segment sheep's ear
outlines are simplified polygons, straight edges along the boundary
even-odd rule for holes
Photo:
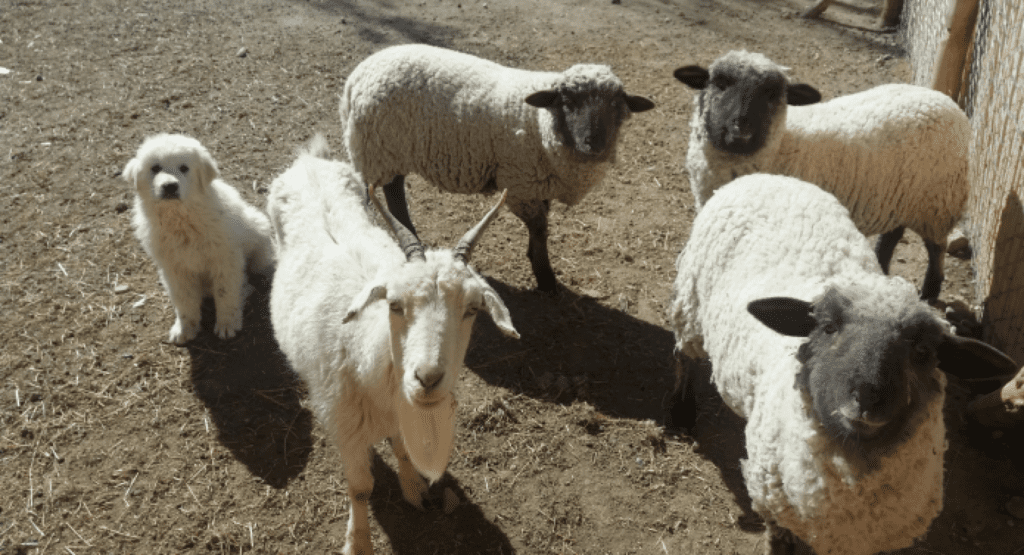
[[[710,78],[710,75],[708,70],[699,66],[693,65],[679,68],[673,72],[673,76],[679,81],[693,89],[702,90],[706,88]]]
[[[769,328],[783,335],[799,337],[807,337],[818,324],[812,314],[813,305],[809,302],[793,298],[783,297],[772,297],[751,301],[747,307],[748,312]]]
[[[963,379],[978,379],[991,378],[1014,373],[1018,371],[1019,367],[1008,355],[986,343],[973,339],[945,334],[943,339],[937,347],[937,356],[939,360],[939,368],[948,373]]]
[[[376,301],[385,299],[387,294],[386,285],[372,283],[364,287],[362,291],[354,297],[343,319],[343,323],[347,323],[353,319],[368,305]]]
[[[630,95],[626,94],[625,98],[627,106],[632,113],[637,113],[647,111],[653,109],[656,105],[650,100],[641,96]]]
[[[548,108],[553,106],[559,98],[559,94],[553,90],[544,90],[533,93],[526,98],[525,102],[530,105],[539,108]]]
[[[812,104],[820,102],[822,97],[819,91],[813,87],[807,84],[798,83],[796,84],[791,84],[787,86],[787,104],[795,106],[800,106]]]
[[[495,290],[484,282],[483,295],[486,309],[494,322],[504,334],[514,338],[519,339],[520,335],[513,326],[509,312],[505,304]]]

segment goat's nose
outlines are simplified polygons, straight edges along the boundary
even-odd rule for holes
[[[438,368],[433,370],[420,370],[415,373],[416,380],[420,383],[424,390],[429,391],[438,385],[444,377],[444,372]]]
[[[178,197],[179,191],[179,185],[176,183],[168,183],[162,186],[162,196],[166,198],[174,198]]]

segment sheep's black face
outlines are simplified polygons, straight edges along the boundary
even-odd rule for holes
[[[700,109],[704,119],[703,123],[710,143],[718,150],[741,155],[752,155],[763,147],[768,137],[774,119],[785,107],[787,82],[785,76],[778,72],[772,71],[765,72],[742,66],[736,67],[728,66],[724,68],[713,68],[707,86],[700,96]]]
[[[913,309],[901,317],[894,317],[889,306],[877,310],[863,310],[833,288],[813,306],[812,316],[815,324],[807,342],[801,346],[797,358],[804,366],[798,377],[798,385],[809,394],[818,419],[827,432],[839,442],[871,447],[875,449],[898,444],[913,430],[907,430],[909,416],[940,391],[930,375],[938,363],[936,351],[945,334],[937,320],[922,307]]]
[[[816,417],[826,432],[841,445],[883,455],[913,433],[918,421],[910,417],[941,393],[941,385],[931,376],[938,363],[938,349],[947,336],[937,318],[923,305],[914,304],[907,307],[882,306],[877,300],[854,302],[835,289],[830,289],[814,304],[794,299],[781,298],[765,299],[751,303],[748,310],[766,325],[783,334],[808,337],[808,341],[801,345],[796,358],[803,365],[795,385],[807,393]]]
[[[582,92],[561,90],[535,92],[526,99],[527,103],[536,107],[550,109],[555,121],[555,130],[564,145],[586,161],[601,162],[613,157],[621,125],[631,112],[645,111],[653,107],[653,103],[643,97],[631,96],[621,92],[610,94],[606,91],[586,91]]]

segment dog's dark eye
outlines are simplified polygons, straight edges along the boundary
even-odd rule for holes
[[[151,167],[151,169],[152,173],[156,174],[161,172],[162,171],[162,167],[158,164],[157,164]]]
[[[179,168],[180,172],[183,174],[187,173],[189,169],[187,165],[181,165]]]

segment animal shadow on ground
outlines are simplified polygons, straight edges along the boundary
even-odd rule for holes
[[[370,500],[373,516],[389,539],[395,553],[442,553],[456,555],[509,555],[516,552],[510,541],[500,528],[490,521],[460,486],[457,480],[447,473],[429,489],[429,500],[424,503],[426,510],[420,511],[409,504],[403,497],[397,473],[375,451],[373,459],[374,490]],[[458,505],[450,508],[449,515],[442,510],[446,489],[458,499]]]
[[[453,27],[419,20],[414,18],[402,17],[389,12],[387,3],[375,3],[355,2],[351,0],[328,0],[314,5],[314,7],[337,17],[344,22],[354,22],[361,39],[376,44],[390,44],[396,36],[401,38],[401,42],[423,43],[443,47],[451,47],[451,38],[459,34]]]
[[[202,331],[188,346],[192,367],[191,379],[195,394],[206,406],[217,429],[219,441],[253,474],[275,488],[282,488],[303,470],[312,451],[312,414],[299,403],[304,394],[304,386],[290,368],[274,337],[269,314],[269,280],[258,280],[256,288],[246,302],[243,330],[233,339],[223,341],[212,334],[216,308],[211,300],[204,301]]]
[[[674,343],[673,334],[661,327],[602,305],[596,300],[565,289],[555,296],[512,288],[492,278],[487,279],[510,309],[513,323],[521,336],[518,341],[504,337],[489,318],[479,318],[465,364],[489,384],[548,401],[569,404],[575,401],[587,401],[604,414],[640,420],[662,421],[661,404],[665,391],[671,391],[674,381],[671,357]]]
[[[743,514],[738,517],[736,524],[742,529],[748,532],[764,531],[763,519],[751,509],[751,501],[741,472],[740,461],[746,457],[746,450],[744,429],[746,421],[737,415],[725,404],[711,380],[711,363],[706,360],[692,366],[694,373],[690,376],[689,385],[692,388],[697,401],[697,420],[688,436],[694,441],[694,452],[711,461],[719,470],[723,482],[733,495]]]

